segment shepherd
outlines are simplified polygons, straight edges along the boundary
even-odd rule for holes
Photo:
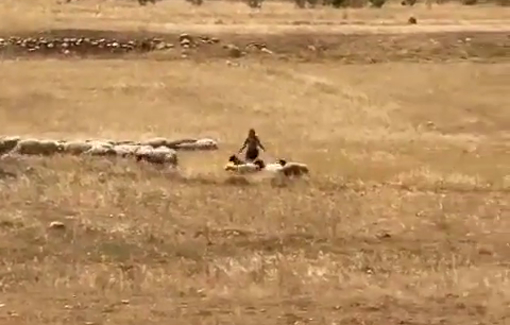
[[[259,154],[259,147],[264,151],[266,151],[260,140],[257,135],[255,130],[253,129],[254,128],[250,129],[247,137],[244,142],[242,147],[239,151],[240,155],[244,149],[247,148],[245,155],[245,160],[248,162],[252,162],[256,160],[258,158]]]

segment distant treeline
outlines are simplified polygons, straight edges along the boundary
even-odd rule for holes
[[[202,5],[204,1],[209,1],[246,2],[249,7],[256,8],[261,8],[264,1],[279,2],[294,2],[297,7],[302,8],[312,8],[318,6],[330,6],[336,8],[355,8],[370,7],[381,8],[388,3],[400,2],[401,5],[406,6],[413,6],[420,3],[424,3],[428,5],[451,3],[460,3],[464,5],[494,4],[502,6],[510,6],[510,0],[185,0],[194,5]],[[137,0],[140,5],[154,4],[159,1],[166,1],[164,0]]]

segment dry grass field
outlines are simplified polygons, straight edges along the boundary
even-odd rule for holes
[[[210,137],[220,141],[219,151],[179,153],[179,172],[164,170],[126,160],[71,157],[2,157],[0,168],[17,176],[0,178],[0,325],[47,324],[188,324],[461,325],[510,324],[510,39],[510,9],[488,5],[464,7],[452,4],[403,8],[394,3],[383,9],[295,9],[291,4],[267,2],[261,10],[252,10],[242,3],[213,2],[197,8],[182,2],[163,1],[154,6],[140,7],[133,1],[78,1],[65,4],[40,0],[4,0],[0,6],[0,37],[27,35],[65,36],[94,35],[134,38],[153,34],[178,44],[179,32],[214,35],[224,42],[243,46],[252,41],[264,42],[271,53],[251,52],[240,58],[228,58],[220,44],[187,52],[184,58],[179,47],[158,52],[120,55],[55,55],[0,49],[0,134],[55,138],[145,139],[151,137]],[[223,168],[229,155],[237,151],[250,127],[255,127],[267,148],[266,161],[281,157],[309,164],[311,177],[276,185],[264,176],[249,176],[247,185],[233,184]],[[65,229],[48,229],[51,221],[64,222]],[[418,18],[418,25],[405,25],[410,14]]]

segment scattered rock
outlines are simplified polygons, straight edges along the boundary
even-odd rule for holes
[[[193,38],[188,34],[184,33],[179,36],[179,42],[181,46],[182,47],[186,49],[192,47],[194,44]]]
[[[261,50],[268,47],[266,45],[265,43],[254,42],[250,42],[252,43],[247,44],[245,48],[248,50],[253,49],[257,50]]]
[[[240,66],[239,63],[228,60],[227,59],[226,64],[229,66],[239,67]]]
[[[260,51],[264,53],[266,53],[272,55],[275,53],[270,50],[264,47],[264,49],[263,47]]]
[[[378,234],[375,236],[379,239],[388,239],[392,237],[391,234],[390,234],[386,232],[383,232]]]
[[[169,44],[162,42],[161,42],[157,44],[156,43],[155,50],[159,51],[167,49],[173,48],[173,44]]]
[[[191,47],[191,41],[187,39],[185,39],[180,42],[181,47],[185,48],[186,49]]]
[[[54,221],[50,223],[48,228],[52,229],[56,229],[63,230],[66,228],[64,223],[58,221]]]

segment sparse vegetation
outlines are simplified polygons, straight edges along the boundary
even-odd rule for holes
[[[403,0],[401,3],[402,6],[414,6],[417,2],[417,0]]]
[[[137,0],[138,2],[141,6],[145,6],[149,3],[154,4],[156,4],[156,0]]]
[[[510,125],[508,31],[502,24],[510,13],[493,4],[475,7],[454,3],[433,7],[413,6],[412,13],[421,23],[408,27],[409,12],[394,1],[378,10],[295,9],[293,3],[265,2],[263,9],[254,11],[244,3],[207,2],[206,6],[190,8],[189,3],[166,1],[142,8],[129,1],[77,1],[65,7],[44,0],[6,0],[0,3],[1,72],[0,89],[0,155],[19,149],[19,139],[148,139],[142,143],[155,146],[190,137],[219,139],[219,150],[203,152],[179,151],[178,170],[122,159],[76,155],[29,156],[2,155],[0,166],[0,325],[57,324],[289,324],[345,325],[376,324],[507,325],[510,302],[508,205],[510,198]],[[310,177],[300,178],[230,175],[222,169],[251,127],[256,129],[268,151],[261,156],[267,162],[280,158],[309,165]],[[104,40],[103,45],[68,46],[70,58],[22,44],[41,39],[76,44],[78,38]],[[157,51],[113,51],[112,44],[138,44],[149,38]],[[64,151],[83,150],[81,143],[64,146]]]
[[[196,6],[200,6],[202,5],[204,1],[202,0],[185,0],[190,3],[191,3],[191,4]]]
[[[345,7],[348,2],[350,1],[346,0],[331,0],[330,5],[334,7],[334,8],[338,8]]]
[[[369,0],[369,3],[370,1],[372,7],[378,8],[382,8],[383,6],[386,2],[386,0]]]
[[[263,0],[246,0],[249,7],[252,8],[257,9],[262,7],[262,4]]]

